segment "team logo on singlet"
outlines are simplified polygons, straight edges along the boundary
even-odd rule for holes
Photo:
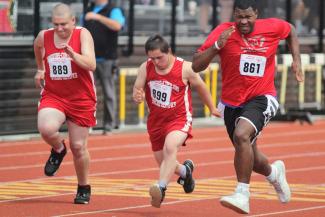
[[[77,73],[72,73],[71,58],[65,53],[53,53],[47,57],[48,65],[49,63],[50,74],[50,78],[53,80],[64,80],[77,78]]]
[[[243,34],[242,37],[243,42],[244,40],[245,46],[240,48],[244,51],[242,52],[261,52],[266,53],[269,47],[265,47],[265,41],[266,41],[265,37],[261,36],[256,36],[248,38],[246,38]]]
[[[154,80],[149,82],[150,92],[151,97],[152,101],[153,104],[159,107],[166,108],[172,108],[176,106],[176,102],[171,102],[170,99],[171,101],[172,90],[174,90],[179,91],[179,87],[178,87],[167,81],[158,80]]]

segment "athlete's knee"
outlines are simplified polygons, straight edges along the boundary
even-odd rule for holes
[[[241,148],[245,146],[247,146],[247,144],[250,144],[250,139],[251,141],[250,135],[246,130],[238,128],[236,128],[233,134],[233,140],[235,148]]]
[[[59,130],[57,126],[56,125],[51,123],[52,122],[43,122],[45,123],[38,124],[38,129],[42,137],[46,137],[47,138],[51,137],[57,133],[58,133],[58,129]]]
[[[71,151],[74,157],[81,157],[88,153],[86,145],[84,142],[75,142],[70,144]]]
[[[177,153],[177,146],[173,144],[165,144],[163,150],[164,156],[170,156],[176,153]]]

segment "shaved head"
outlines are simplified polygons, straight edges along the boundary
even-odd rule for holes
[[[72,10],[71,9],[68,5],[63,3],[60,3],[58,4],[53,8],[52,13],[52,17],[67,17],[72,18],[73,16]]]
[[[64,39],[69,38],[72,32],[75,27],[75,16],[74,16],[72,11],[68,5],[67,4],[59,3],[53,8],[52,13],[52,21],[56,35]]]

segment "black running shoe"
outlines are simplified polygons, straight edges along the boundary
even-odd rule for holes
[[[82,186],[78,185],[78,187],[76,197],[74,200],[74,203],[77,204],[88,204],[90,200],[91,190],[91,186],[89,185]]]
[[[165,195],[166,188],[163,188],[158,185],[159,184],[155,184],[151,186],[149,190],[149,193],[151,197],[151,204],[153,207],[160,208],[162,202],[163,202]]]
[[[194,170],[194,165],[192,160],[185,160],[183,164],[186,168],[186,178],[179,177],[177,181],[181,186],[182,184],[185,193],[190,193],[194,191],[195,185],[195,181],[192,176],[192,174]]]
[[[64,141],[62,143],[64,146],[64,150],[63,150],[59,153],[55,152],[53,148],[52,148],[50,156],[46,164],[44,169],[45,175],[49,176],[53,176],[59,168],[62,161],[67,152],[67,150]]]

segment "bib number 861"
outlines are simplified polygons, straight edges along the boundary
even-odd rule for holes
[[[239,71],[240,69],[240,74],[246,76],[250,76],[263,77],[264,75],[266,63],[266,57],[262,56],[245,54],[242,54],[240,58],[240,66]]]
[[[251,63],[245,62],[247,63],[244,63],[243,71],[246,73],[254,73],[259,74],[260,66],[260,64]]]

